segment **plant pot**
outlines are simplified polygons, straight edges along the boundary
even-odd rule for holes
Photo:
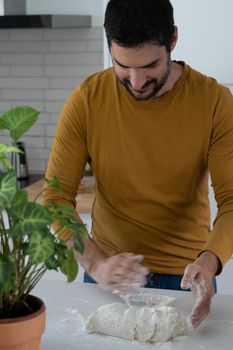
[[[35,296],[29,295],[27,299],[27,302],[34,311],[29,315],[20,317],[4,319],[0,319],[0,350],[40,350],[40,342],[42,334],[45,328],[45,306],[42,300]]]

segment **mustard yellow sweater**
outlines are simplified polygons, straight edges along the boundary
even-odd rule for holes
[[[112,68],[91,76],[75,89],[64,106],[58,125],[46,174],[47,178],[58,176],[64,191],[64,196],[51,189],[46,189],[45,202],[65,202],[75,205],[75,198],[86,162],[90,161],[96,180],[96,196],[92,212],[93,225],[92,229],[93,237],[100,248],[109,256],[121,252],[131,252],[145,255],[145,264],[153,272],[182,274],[186,265],[194,260],[202,250],[207,249],[215,253],[223,265],[231,255],[233,250],[233,98],[230,92],[215,81],[184,65],[183,75],[172,90],[157,99],[146,101],[137,101],[130,96],[125,89],[116,79]],[[218,211],[213,230],[210,229],[210,212],[208,196],[208,170],[210,173],[218,206]]]

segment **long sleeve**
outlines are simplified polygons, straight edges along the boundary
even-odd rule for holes
[[[225,93],[220,97],[215,110],[215,115],[213,121],[213,125],[208,158],[210,174],[217,204],[218,210],[214,223],[211,235],[204,248],[212,251],[218,256],[223,266],[230,257],[233,251],[233,97],[229,91],[225,89]]]
[[[80,182],[83,176],[85,165],[89,158],[86,142],[85,110],[83,107],[80,89],[77,87],[71,95],[64,106],[58,123],[46,173],[46,177],[49,181],[55,176],[57,176],[61,185],[63,192],[62,194],[53,188],[48,188],[45,184],[44,199],[45,204],[52,203],[64,203],[76,207],[76,202],[75,200]],[[69,232],[65,232],[61,238],[65,239],[69,238],[70,234]],[[77,213],[77,219],[80,219]]]

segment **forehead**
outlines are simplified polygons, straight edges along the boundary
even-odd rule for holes
[[[165,46],[161,46],[149,43],[145,43],[145,44],[130,48],[121,46],[112,41],[112,44],[110,50],[111,55],[113,60],[115,60],[119,63],[125,66],[134,68],[148,65],[152,62],[160,59],[167,56],[167,52]]]

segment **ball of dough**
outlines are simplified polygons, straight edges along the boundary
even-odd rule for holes
[[[180,335],[186,335],[188,330],[187,323],[180,313],[176,308],[170,306],[148,307],[141,307],[129,305],[122,303],[115,303],[101,306],[93,313],[89,316],[86,322],[86,330],[89,334],[94,332],[121,338],[132,341],[135,340],[142,342],[164,342]]]

